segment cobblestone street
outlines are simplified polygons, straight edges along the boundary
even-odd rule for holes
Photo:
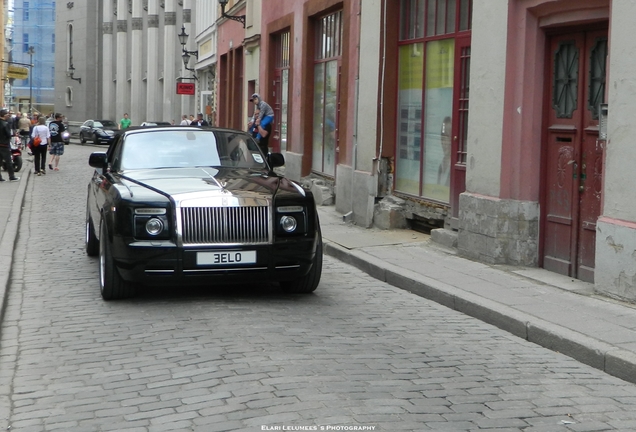
[[[0,345],[2,396],[11,409],[0,426],[13,431],[118,431],[341,430],[567,431],[636,430],[636,387],[562,355],[524,341],[494,327],[384,283],[327,256],[320,285],[313,295],[285,295],[274,285],[259,286],[145,289],[134,300],[103,302],[99,293],[97,260],[84,255],[86,186],[92,171],[87,162],[89,153],[106,147],[68,145],[58,171],[29,179]]]

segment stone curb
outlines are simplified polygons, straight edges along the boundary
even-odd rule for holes
[[[607,343],[490,300],[403,268],[385,262],[360,250],[350,250],[332,242],[325,241],[324,253],[361,270],[379,280],[490,324],[528,341],[575,359],[580,362],[632,383],[636,383],[636,354],[624,350]]]
[[[24,201],[26,189],[31,175],[32,164],[27,162],[24,157],[23,169],[17,174],[21,177],[18,188],[13,197],[9,216],[6,222],[0,243],[0,287],[0,323],[4,324],[4,317],[8,295],[9,285],[12,273],[13,257],[13,252],[18,236],[20,218]],[[4,370],[0,374],[0,415],[0,419],[3,429],[7,429],[8,424],[6,422],[9,417],[11,409],[11,403],[9,393],[9,386],[10,382],[7,375],[10,371]],[[6,356],[0,359],[0,371],[4,362],[9,360],[13,354],[2,353]],[[13,330],[0,327],[0,332],[4,335]]]
[[[19,228],[19,223],[27,185],[31,175],[31,164],[24,159],[22,170],[15,175],[21,176],[18,188],[13,198],[10,213],[4,229],[0,243],[0,267],[1,271],[0,282],[0,323],[4,320],[5,304],[8,293],[8,288],[11,276],[13,260],[13,251],[17,239]]]

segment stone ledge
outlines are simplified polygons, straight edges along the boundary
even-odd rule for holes
[[[458,240],[458,232],[449,229],[440,228],[431,230],[431,240],[434,242],[449,248],[457,248]]]

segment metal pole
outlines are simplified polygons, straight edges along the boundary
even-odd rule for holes
[[[29,113],[31,117],[33,113],[32,105],[33,105],[32,101],[33,83],[33,62],[32,58],[34,53],[34,48],[33,46],[29,46],[28,53],[30,56],[30,68],[29,81],[30,87],[29,108]]]

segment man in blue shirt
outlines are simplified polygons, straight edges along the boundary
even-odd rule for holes
[[[249,100],[254,103],[255,107],[259,110],[258,120],[260,120],[260,125],[263,130],[266,130],[268,125],[273,123],[274,117],[274,112],[270,105],[263,101],[258,93],[254,93]],[[260,132],[256,136],[256,141],[260,141],[262,136]],[[258,119],[254,119],[255,121]]]

